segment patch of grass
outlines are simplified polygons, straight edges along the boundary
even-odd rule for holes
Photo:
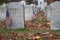
[[[3,33],[14,32],[18,33],[16,32],[24,33],[30,33],[28,32],[33,33],[39,32],[42,33],[48,31],[53,32],[57,35],[60,35],[60,30],[34,30],[22,29],[0,29],[0,34]]]
[[[23,33],[31,31],[27,29],[0,29],[0,33],[3,33],[12,32],[10,31],[15,32],[19,32]]]

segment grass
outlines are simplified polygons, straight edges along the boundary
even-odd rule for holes
[[[0,34],[3,33],[5,34],[11,32],[19,33],[17,32],[24,33],[35,33],[40,32],[41,33],[50,31],[48,32],[51,32],[55,33],[55,35],[58,36],[56,37],[60,39],[60,30],[34,30],[22,29],[0,29]]]
[[[0,29],[0,33],[3,33],[12,32],[10,31],[15,32],[21,32],[22,33],[29,32],[29,30],[25,29]]]
[[[34,30],[22,29],[0,29],[0,33],[5,33],[13,31],[11,32],[17,32],[26,33],[31,32],[32,33],[39,32],[43,32],[50,31],[56,33],[58,35],[60,35],[60,30]]]

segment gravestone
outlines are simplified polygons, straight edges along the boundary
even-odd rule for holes
[[[5,20],[6,12],[6,4],[4,5],[0,5],[0,19],[1,21]]]
[[[23,12],[24,8],[23,10],[23,5],[18,2],[11,2],[13,3],[9,3],[8,6],[10,15],[12,19],[12,25],[9,27],[6,28],[11,29],[9,28],[14,29],[24,28],[24,10]]]
[[[48,11],[51,11],[46,14],[49,14],[49,16],[47,15],[48,16],[51,23],[51,30],[60,30],[60,1],[56,1],[56,2],[50,4],[49,7],[50,5],[50,10]]]
[[[33,12],[33,6],[29,5],[26,5],[25,8],[25,20],[32,20]]]

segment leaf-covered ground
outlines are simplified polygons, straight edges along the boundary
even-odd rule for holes
[[[47,30],[49,31],[45,30],[34,30],[22,29],[13,29],[15,30],[9,29],[0,29],[0,40],[33,40],[37,39],[35,40],[39,39],[38,40],[42,39],[47,38],[46,40],[51,38],[52,37],[52,38],[56,40],[59,39],[60,39],[60,30],[55,31],[53,30]],[[52,36],[51,36],[51,35],[52,35]]]
[[[26,28],[30,29],[31,30],[50,30],[50,24],[49,20],[46,20],[48,19],[44,16],[44,12],[42,11],[38,12],[36,15],[35,13],[35,18],[34,16],[33,20],[29,20],[25,21],[25,24]]]
[[[46,20],[48,19],[44,16],[44,12],[42,11],[40,11],[40,12],[36,14],[34,19],[32,20],[25,21],[25,28],[23,29],[6,29],[6,26],[5,21],[0,21],[0,40],[40,40],[44,39],[45,40],[49,39],[50,40],[53,38],[55,40],[59,39],[60,40],[60,30],[50,30],[50,24],[49,20]],[[46,38],[46,39],[45,39],[45,38]]]

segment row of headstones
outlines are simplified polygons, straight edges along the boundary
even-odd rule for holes
[[[24,21],[27,20],[33,20],[34,15],[33,17],[33,15],[39,11],[36,10],[39,10],[39,7],[33,4],[29,5],[22,5],[24,4],[23,0],[22,2],[13,2],[8,4],[4,7],[0,7],[0,8],[2,11],[0,11],[1,13],[0,12],[1,16],[1,20],[3,17],[3,21],[5,19],[6,15],[6,11],[8,8],[8,11],[10,15],[9,16],[11,17],[6,19],[7,22],[5,23],[9,24],[7,26],[8,29],[12,28],[11,29],[24,28]],[[10,21],[11,23],[10,18],[12,19],[12,23],[13,24],[9,25]],[[5,11],[3,11],[3,10],[4,10]],[[4,14],[1,14],[2,13]],[[2,17],[2,15],[3,15],[3,16]]]
[[[31,5],[32,8],[33,9],[33,13],[36,13],[39,12],[40,9],[45,9],[45,7],[47,4],[46,2],[44,2],[44,0],[38,0],[38,5],[35,5],[33,4],[33,5]],[[0,5],[0,14],[2,13],[2,15],[0,15],[0,20],[4,20],[5,19],[5,13],[6,13],[6,4],[3,3],[3,5]],[[30,5],[26,5],[25,1],[22,1],[18,3],[24,4],[25,5],[25,10],[28,10],[28,8],[27,7],[30,6]],[[31,14],[30,11],[29,12]],[[42,3],[39,3],[42,2]],[[28,19],[25,19],[28,20]],[[34,6],[33,5],[34,5]],[[33,6],[33,7],[32,6]]]
[[[24,28],[24,21],[27,20],[32,20],[33,18],[32,19],[33,15],[33,10],[36,14],[37,12],[34,7],[36,6],[32,5],[25,5],[25,6],[21,4],[18,2],[14,2],[7,4],[5,7],[1,6],[0,7],[1,11],[0,9],[0,15],[1,13],[0,17],[1,16],[0,20],[3,19],[1,20],[5,20],[6,16],[7,18],[6,13],[8,12],[6,12],[8,8],[8,11],[10,15],[9,15],[12,20],[12,25],[7,25],[8,30],[9,29],[11,28],[11,29]],[[6,19],[7,20],[7,24],[11,21],[8,21],[11,19],[8,19],[10,18]]]

